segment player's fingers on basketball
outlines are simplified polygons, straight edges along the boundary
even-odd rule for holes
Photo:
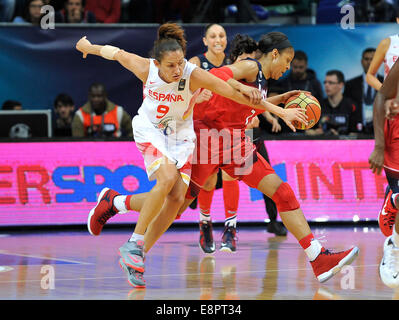
[[[294,126],[290,121],[286,121],[286,123],[290,129],[294,132],[296,132],[296,128]]]
[[[298,120],[305,124],[306,125],[308,124],[307,120],[307,116],[302,110],[298,109],[297,112],[297,120]]]
[[[307,124],[307,116],[302,113],[299,113],[297,116],[298,119],[302,122],[306,124]]]

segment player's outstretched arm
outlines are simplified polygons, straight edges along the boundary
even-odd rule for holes
[[[250,99],[237,90],[225,82],[232,77],[226,74],[218,74],[221,78],[215,76],[209,72],[199,68],[196,68],[192,73],[190,83],[190,90],[193,92],[200,88],[204,88],[242,104],[247,105],[253,108],[271,112],[284,120],[287,125],[295,132],[295,128],[291,122],[298,121],[307,125],[307,117],[302,110],[298,108],[284,109],[264,100],[262,100],[260,104],[255,105],[250,103]]]
[[[220,74],[223,79],[215,76],[209,72],[204,70],[200,68],[195,68],[191,75],[190,84],[190,90],[193,92],[201,88],[207,89],[215,93],[235,101],[241,104],[247,105],[262,110],[267,111],[267,107],[262,104],[254,105],[251,103],[250,99],[239,91],[230,86],[227,82],[231,77],[226,74]]]
[[[89,40],[84,35],[76,44],[76,49],[82,53],[84,59],[89,54],[100,56],[106,59],[118,61],[122,66],[129,70],[136,75],[139,79],[145,83],[148,76],[149,64],[149,59],[141,57],[135,54],[127,52],[123,50],[113,46],[105,45],[99,45],[91,44]]]

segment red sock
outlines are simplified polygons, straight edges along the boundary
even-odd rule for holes
[[[130,204],[130,200],[132,197],[132,195],[128,195],[126,198],[125,203],[125,207],[126,205],[127,210],[129,210],[129,211],[133,209],[131,208]]]
[[[314,237],[312,233],[310,233],[310,234],[306,236],[299,241],[300,246],[301,245],[304,250],[308,248],[311,244],[311,241],[314,240]]]
[[[307,255],[310,261],[314,261],[316,259],[320,252],[323,252],[324,248],[323,247],[317,239],[315,241],[314,236],[311,232],[310,234],[306,236],[299,241],[299,243],[302,247]]]
[[[211,189],[213,190],[207,191],[203,189],[200,192],[198,196],[198,203],[201,213],[208,215],[210,214],[210,210],[215,188]]]
[[[223,194],[225,210],[225,219],[235,216],[237,212],[239,200],[239,182],[236,180],[232,180],[230,181],[223,181]]]

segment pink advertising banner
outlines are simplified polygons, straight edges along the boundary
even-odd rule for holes
[[[97,195],[102,188],[107,186],[125,194],[148,192],[155,183],[148,181],[141,155],[133,142],[51,142],[33,143],[0,143],[0,226],[57,225],[86,224],[88,213],[95,204]],[[267,141],[266,145],[272,165],[283,180],[290,184],[298,198],[305,215],[309,221],[357,221],[376,220],[383,200],[386,183],[384,175],[376,176],[368,169],[367,160],[373,146],[373,141],[368,140],[318,141],[299,141]],[[247,222],[263,221],[268,218],[261,193],[240,182],[240,196],[238,212],[238,221]],[[215,194],[211,209],[212,221],[224,221],[223,189],[218,189]],[[133,223],[137,221],[138,213],[130,212],[110,219],[110,223]],[[198,210],[188,209],[176,223],[197,221],[199,214]]]

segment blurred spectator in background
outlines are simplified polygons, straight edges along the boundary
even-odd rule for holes
[[[96,22],[101,23],[118,23],[120,19],[121,13],[121,0],[86,0],[85,9],[90,12],[93,12],[95,16]]]
[[[371,0],[367,1],[363,0],[352,0],[350,4],[353,5],[354,3],[355,21],[358,22],[394,22],[396,17],[395,16],[395,12],[398,5],[398,0]]]
[[[64,7],[65,0],[43,0],[44,4],[47,5],[51,5],[54,9],[56,11],[62,10]]]
[[[359,132],[371,134],[373,133],[373,104],[375,96],[377,92],[375,89],[366,82],[366,75],[376,50],[375,48],[366,48],[362,54],[361,63],[363,70],[362,74],[346,82],[345,86],[344,95],[349,98],[355,103],[358,114],[358,117],[361,121],[356,125]],[[383,82],[383,75],[376,75],[380,82]]]
[[[60,137],[68,137],[72,136],[72,120],[74,115],[75,105],[73,99],[68,95],[64,93],[60,93],[55,99],[54,103],[54,107],[55,119],[53,129],[53,136]]]
[[[27,0],[25,4],[24,10],[22,16],[16,16],[13,21],[15,23],[29,23],[33,25],[40,25],[40,23],[41,19],[44,14],[41,13],[41,8],[44,4],[45,3],[41,0]]]
[[[61,10],[56,12],[55,17],[55,22],[58,23],[95,23],[96,19],[94,13],[85,9],[85,0],[67,0],[65,3],[65,7]]]
[[[306,134],[318,133],[322,130],[323,134],[334,135],[346,135],[352,132],[357,132],[356,125],[358,121],[357,116],[356,107],[351,99],[343,96],[343,90],[345,83],[344,74],[338,70],[331,70],[326,73],[324,83],[324,87],[327,97],[320,102],[322,111],[321,118],[319,122],[318,128],[306,130]]]
[[[154,10],[152,0],[128,0],[127,3],[122,0],[121,18],[121,22],[145,23],[154,23]]]
[[[90,86],[88,97],[89,98],[88,102],[75,113],[72,123],[72,135],[75,137],[133,137],[132,124],[132,120],[129,114],[121,107],[112,102],[107,99],[107,93],[104,85],[99,83],[95,83]]]
[[[12,100],[8,100],[4,101],[2,106],[2,110],[22,110],[22,103],[18,101]]]
[[[164,23],[168,21],[176,21],[188,23],[191,17],[190,14],[191,7],[190,0],[153,0],[152,3],[154,8],[155,22],[160,24]]]
[[[15,10],[16,0],[0,0],[0,22],[9,22],[12,20]]]
[[[372,22],[392,22],[396,21],[396,12],[393,0],[370,0],[369,15],[369,21]]]
[[[226,6],[234,4],[234,18],[236,23],[241,23],[258,22],[258,18],[250,2],[263,3],[264,1],[236,0],[212,0],[210,1],[201,1],[194,9],[194,15],[191,22],[200,23],[206,22],[211,23],[221,23],[225,22],[226,16]]]
[[[305,52],[297,50],[291,63],[291,70],[286,78],[276,83],[275,85],[281,87],[282,91],[285,92],[293,90],[300,90],[309,91],[317,99],[321,101],[323,97],[323,93],[321,83],[317,78],[316,73],[312,70],[308,68],[308,58]]]

